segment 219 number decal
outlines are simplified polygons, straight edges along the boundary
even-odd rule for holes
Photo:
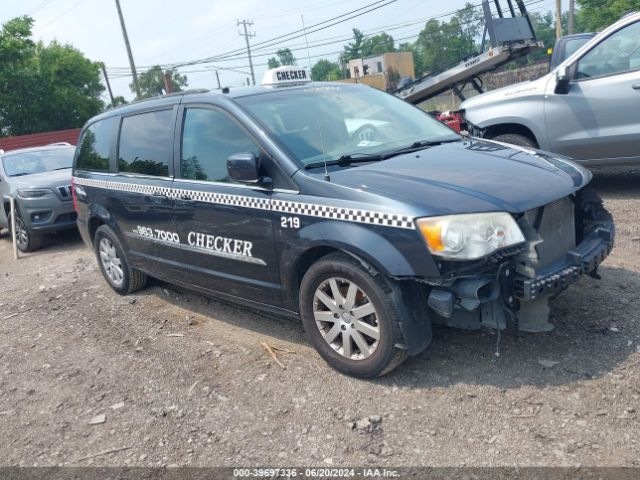
[[[281,227],[284,228],[292,228],[296,229],[300,228],[300,221],[299,217],[288,217],[285,216],[281,217]]]

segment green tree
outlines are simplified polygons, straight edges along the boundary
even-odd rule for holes
[[[343,47],[343,52],[341,55],[341,63],[348,63],[348,61],[353,59],[362,58],[362,50],[364,39],[364,35],[359,29],[355,28],[351,31],[353,31],[353,38],[354,40]]]
[[[100,98],[104,88],[100,82],[100,65],[84,57],[81,52],[69,45],[62,45],[54,41],[46,46],[42,43],[35,43],[31,40],[32,18],[25,16],[12,19],[5,23],[0,31],[0,136],[16,135],[79,127],[103,108],[103,103]]]
[[[341,77],[341,73],[340,68],[338,64],[325,59],[320,59],[312,68],[312,77],[314,81],[333,81],[338,79]]]
[[[640,0],[577,0],[579,8],[576,13],[576,25],[580,31],[599,31],[603,29],[616,21],[627,12],[640,10]]]
[[[142,98],[146,98],[166,94],[165,81],[165,75],[169,75],[171,84],[171,92],[181,91],[183,87],[188,86],[187,76],[179,74],[176,68],[163,70],[158,64],[145,72],[139,75],[138,80]],[[131,91],[135,93],[135,87],[132,82],[129,86]]]
[[[296,65],[297,63],[296,59],[292,52],[289,48],[279,49],[276,53],[276,57],[272,57],[268,59],[268,68],[274,68],[285,65]]]
[[[122,96],[119,95],[119,96],[114,97],[114,101],[112,102],[116,105],[115,106],[121,105],[125,105],[128,104],[127,100]]]
[[[369,37],[367,37],[362,41],[362,45],[360,49],[360,55],[363,57],[369,57],[395,51],[394,38],[390,35],[383,32],[383,33]]]

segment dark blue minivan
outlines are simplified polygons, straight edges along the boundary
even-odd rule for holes
[[[342,373],[369,378],[385,374],[429,345],[433,323],[469,329],[504,329],[509,322],[526,331],[549,331],[549,299],[585,274],[593,275],[614,244],[614,225],[598,196],[588,186],[592,174],[567,159],[540,151],[461,136],[418,109],[390,95],[365,86],[339,83],[311,83],[300,73],[275,76],[263,86],[214,93],[194,91],[139,102],[105,112],[86,123],[76,151],[73,179],[80,231],[87,245],[94,250],[107,283],[121,295],[141,289],[149,276],[252,307],[301,318],[309,340],[327,362]]]

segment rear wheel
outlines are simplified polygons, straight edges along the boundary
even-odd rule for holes
[[[121,295],[125,295],[141,289],[146,285],[147,279],[147,275],[131,267],[121,244],[112,229],[106,225],[102,225],[96,231],[94,239],[94,245],[98,261],[99,267],[104,277],[112,289],[117,293]]]
[[[511,133],[502,134],[492,137],[491,139],[496,141],[510,144],[520,146],[534,148],[538,148],[536,142],[530,138],[524,135]]]
[[[15,222],[16,234],[16,243],[19,250],[23,252],[31,252],[38,249],[42,243],[42,238],[31,231],[24,223],[19,214],[16,214]],[[11,217],[9,214],[8,219],[8,227],[10,233],[12,224]]]
[[[303,278],[300,290],[300,308],[302,320],[309,341],[329,364],[338,371],[354,376],[368,378],[384,375],[402,363],[407,357],[407,351],[398,347],[402,343],[397,310],[389,295],[390,289],[382,278],[372,276],[355,259],[343,254],[331,254],[312,265]]]

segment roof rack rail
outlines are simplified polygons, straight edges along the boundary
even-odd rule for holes
[[[70,143],[65,141],[60,141],[62,142],[56,142],[47,144],[46,146],[74,146]]]
[[[147,101],[155,100],[163,98],[173,97],[194,94],[208,93],[211,90],[202,88],[200,89],[192,89],[183,91],[179,91],[161,95],[149,97],[141,99],[134,100],[130,103],[135,104]]]

